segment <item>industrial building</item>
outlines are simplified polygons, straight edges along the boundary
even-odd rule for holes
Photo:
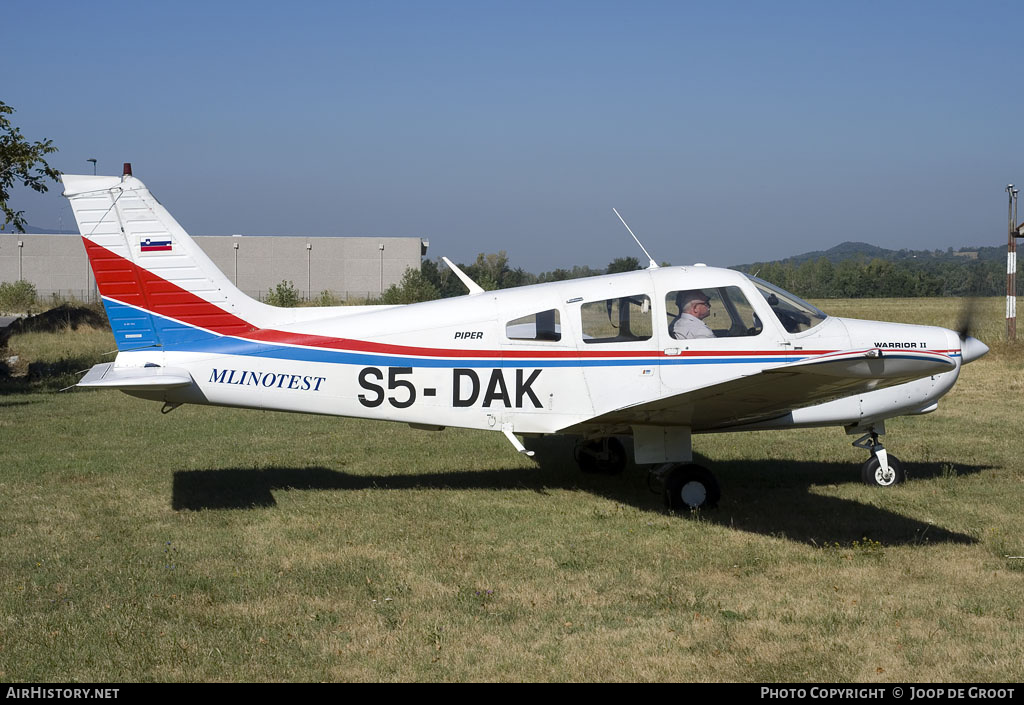
[[[341,299],[364,299],[376,297],[393,284],[398,284],[407,268],[419,269],[429,243],[419,237],[337,237],[237,236],[197,236],[193,238],[218,267],[241,291],[254,298],[263,299],[268,292],[283,281],[290,281],[303,298],[314,298],[326,291]],[[0,282],[13,282],[23,279],[33,283],[41,300],[53,296],[90,300],[99,297],[80,236],[74,235],[0,233]]]

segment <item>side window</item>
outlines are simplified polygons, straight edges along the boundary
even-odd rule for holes
[[[506,338],[513,340],[559,341],[561,337],[559,313],[558,309],[552,309],[514,319],[506,324]]]
[[[754,336],[759,335],[763,329],[762,324],[739,287],[723,287],[671,291],[666,297],[666,309],[668,316],[668,329],[671,336],[678,339],[716,338]]]
[[[652,338],[652,315],[650,298],[645,295],[636,295],[586,303],[581,306],[582,329],[584,342],[592,344],[597,343],[624,342],[646,340]]]

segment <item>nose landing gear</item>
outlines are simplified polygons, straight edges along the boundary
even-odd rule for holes
[[[877,431],[873,430],[854,441],[852,445],[868,450],[872,455],[862,466],[861,473],[862,481],[869,486],[888,487],[904,482],[906,478],[902,463],[893,455],[889,454],[879,440]]]

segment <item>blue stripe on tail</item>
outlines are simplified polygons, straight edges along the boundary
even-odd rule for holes
[[[158,334],[154,318],[151,314],[103,297],[103,303],[114,335],[118,350],[121,351],[160,346],[160,338]]]

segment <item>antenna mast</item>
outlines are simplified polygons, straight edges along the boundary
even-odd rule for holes
[[[637,244],[648,258],[649,260],[649,264],[648,269],[655,269],[659,268],[658,265],[650,255],[622,217],[618,212],[616,208],[611,209],[626,228]]]

